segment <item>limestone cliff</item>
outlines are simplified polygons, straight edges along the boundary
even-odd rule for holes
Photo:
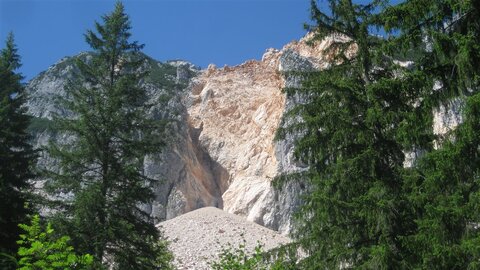
[[[157,181],[153,188],[157,197],[152,203],[143,207],[146,211],[159,220],[170,219],[187,212],[206,206],[216,206],[231,213],[245,216],[249,220],[285,233],[290,231],[292,214],[300,203],[300,196],[305,188],[300,182],[285,183],[281,189],[274,189],[271,184],[273,178],[284,173],[304,170],[305,166],[292,159],[294,135],[288,135],[284,140],[275,142],[274,135],[281,122],[282,115],[297,102],[301,101],[300,97],[286,98],[281,91],[284,87],[294,87],[300,84],[299,78],[287,74],[291,71],[307,71],[328,67],[324,50],[332,40],[327,40],[312,47],[307,45],[304,39],[290,43],[280,50],[268,49],[261,60],[251,60],[237,66],[218,68],[211,64],[206,70],[200,70],[190,63],[182,61],[159,62],[147,57],[143,68],[150,71],[150,76],[140,83],[148,90],[149,102],[157,104],[150,112],[150,117],[157,119],[170,119],[170,125],[166,134],[168,146],[157,153],[145,158],[144,170],[146,175]],[[48,130],[52,113],[69,114],[55,102],[55,97],[64,95],[64,88],[70,78],[77,75],[73,59],[80,57],[88,60],[89,54],[84,53],[74,57],[64,58],[31,81],[26,88],[30,97],[27,104],[31,115],[36,117],[31,129],[34,135],[36,147],[42,148],[49,140],[69,140],[67,136]],[[440,134],[461,122],[460,112],[461,102],[453,101],[450,107],[441,107],[435,111],[435,133]],[[44,153],[39,161],[40,166],[54,168],[55,162]]]
[[[321,68],[324,63],[322,53],[325,43],[315,47],[307,46],[304,40],[286,45],[282,50],[268,49],[261,61],[252,60],[235,67],[217,68],[213,65],[192,81],[187,98],[188,124],[200,132],[198,139],[201,146],[226,172],[226,179],[222,180],[224,191],[222,196],[224,210],[232,213],[246,216],[248,220],[285,232],[289,231],[291,215],[298,204],[301,187],[291,184],[280,191],[275,190],[271,185],[272,179],[284,172],[298,169],[291,159],[291,147],[284,147],[284,143],[274,143],[274,136],[286,107],[285,95],[281,91],[290,80],[282,74],[287,71],[296,71]]]
[[[144,209],[159,220],[169,219],[192,210],[206,206],[222,207],[229,212],[246,216],[250,220],[284,232],[290,229],[290,216],[298,203],[301,187],[290,183],[280,192],[271,187],[271,180],[280,173],[299,169],[291,159],[292,142],[287,141],[275,143],[273,139],[287,102],[280,90],[291,81],[283,76],[284,71],[318,68],[322,67],[322,46],[313,48],[301,41],[288,44],[282,50],[268,49],[261,61],[252,60],[238,66],[217,69],[212,65],[206,70],[200,71],[191,64],[181,61],[159,62],[147,57],[143,68],[150,71],[150,76],[140,83],[148,90],[150,102],[156,103],[149,116],[158,119],[170,119],[171,123],[167,134],[169,143],[166,149],[146,158],[144,169],[148,176],[159,181],[153,186],[157,198],[149,205],[145,205]],[[27,89],[30,98],[27,105],[30,113],[35,119],[31,129],[34,134],[36,147],[42,148],[51,140],[69,140],[68,136],[47,130],[54,113],[68,116],[69,112],[54,101],[56,97],[65,95],[64,89],[70,79],[78,75],[74,59],[79,58],[87,62],[90,56],[87,52],[77,56],[64,58],[29,82]],[[48,168],[54,168],[56,162],[43,153],[38,165]]]

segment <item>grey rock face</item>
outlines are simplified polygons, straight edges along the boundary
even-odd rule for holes
[[[149,104],[154,104],[148,115],[155,119],[169,119],[167,147],[160,152],[144,157],[144,174],[155,181],[152,187],[156,197],[149,205],[142,205],[142,209],[158,221],[169,219],[201,207],[212,206],[223,208],[224,203],[222,197],[231,184],[231,175],[221,164],[222,159],[229,157],[219,157],[219,152],[224,146],[222,141],[208,143],[199,139],[204,125],[194,127],[189,123],[188,106],[193,106],[192,100],[188,98],[189,94],[198,91],[198,82],[193,82],[201,72],[193,65],[184,61],[172,61],[162,64],[148,57],[143,67],[150,75],[141,83],[147,92]],[[83,53],[78,56],[63,59],[35,78],[28,84],[27,89],[31,99],[27,105],[31,115],[36,117],[37,127],[34,131],[35,143],[38,148],[43,148],[51,139],[63,142],[72,138],[65,134],[58,134],[47,129],[53,114],[59,114],[67,117],[71,115],[55,102],[55,97],[65,97],[65,86],[78,75],[74,59],[79,56],[88,61],[89,53]],[[257,186],[253,183],[244,183],[247,190],[254,189],[262,199],[255,206],[258,210],[252,219],[265,226],[285,232],[291,229],[290,218],[300,202],[299,198],[303,188],[296,182],[288,182],[279,190],[275,190],[266,182],[257,182]],[[279,160],[279,172],[289,172],[297,170],[299,165],[292,159],[293,139],[289,137],[277,144],[275,152]],[[289,70],[311,68],[311,64],[293,51],[283,58],[283,66]],[[39,165],[44,168],[54,169],[56,161],[43,152]],[[213,91],[206,91],[201,97],[200,104],[207,104],[215,97]],[[261,120],[259,115],[256,120],[261,124]],[[216,145],[216,147],[206,148],[210,145]],[[267,165],[262,163],[258,169]],[[288,104],[297,101],[287,101]],[[246,205],[245,210],[251,207]],[[41,180],[38,185],[42,185]]]
[[[451,100],[447,103],[440,106],[433,111],[434,120],[433,127],[434,134],[442,136],[446,136],[451,131],[455,129],[459,124],[463,122],[463,117],[462,112],[465,105],[465,100],[461,98],[456,98]]]
[[[286,49],[280,57],[279,62],[278,71],[284,74],[285,80],[285,87],[291,87],[296,88],[301,86],[302,78],[298,75],[294,73],[298,72],[310,72],[315,70],[314,65],[307,58],[302,56],[294,50],[290,49]]]
[[[280,57],[278,70],[281,72],[299,72],[312,71],[314,70],[314,66],[307,58],[300,55],[299,53],[292,49],[286,49],[282,54]]]
[[[160,119],[170,119],[170,124],[167,131],[168,145],[163,151],[146,157],[144,163],[144,173],[150,178],[156,180],[153,187],[156,197],[152,204],[141,206],[145,211],[158,220],[164,220],[204,206],[222,206],[220,185],[216,184],[216,178],[221,179],[222,170],[215,165],[204,151],[194,142],[195,138],[191,137],[196,133],[189,127],[186,118],[186,111],[183,101],[184,91],[190,80],[198,74],[198,68],[187,62],[181,61],[174,61],[167,63],[163,63],[147,58],[143,67],[151,72],[142,84],[147,91],[149,99],[147,103],[154,104],[149,113],[151,118]],[[52,114],[57,114],[69,117],[69,113],[56,103],[56,97],[65,97],[65,88],[73,77],[78,75],[74,60],[79,57],[88,60],[89,54],[83,53],[75,57],[64,58],[29,82],[27,86],[27,91],[29,98],[27,105],[29,113],[34,117],[34,145],[41,150],[50,140],[63,142],[73,139],[67,135],[50,131],[47,127],[51,124]],[[38,164],[41,168],[54,169],[56,161],[48,156],[46,152],[42,152]],[[35,184],[40,187],[44,184],[42,179]]]
[[[269,219],[273,222],[267,226],[284,233],[290,233],[293,229],[293,216],[302,202],[301,197],[306,191],[305,181],[301,179],[282,181],[281,185],[275,188],[274,195],[274,203],[275,209],[268,214],[273,216]],[[302,81],[302,77],[294,73],[297,72],[309,72],[315,70],[314,65],[307,58],[303,57],[293,50],[287,49],[280,57],[278,70],[283,73],[285,81],[285,87],[292,88],[296,88],[301,87]],[[276,156],[279,175],[286,175],[304,172],[308,169],[307,165],[294,158],[294,144],[301,134],[286,134],[283,139],[276,141],[275,146],[275,156]],[[285,113],[292,109],[296,105],[305,102],[305,98],[297,94],[286,97],[284,112]],[[280,127],[285,127],[297,121],[301,121],[301,119],[288,119],[283,117]]]
[[[299,72],[310,72],[315,70],[314,65],[307,58],[303,57],[295,51],[291,49],[287,49],[280,57],[278,70],[284,74],[285,82],[285,87],[292,88],[297,88],[301,87],[302,81],[302,77],[294,73]],[[279,171],[283,174],[298,172],[306,170],[306,165],[299,161],[294,159],[293,155],[294,147],[294,143],[300,134],[287,134],[283,140],[279,140],[276,144],[276,156],[278,161]],[[297,104],[301,104],[305,102],[305,98],[298,93],[291,96],[287,96],[284,111],[285,113],[294,108]],[[301,121],[301,119],[286,119],[285,116],[282,120],[281,127],[285,127],[295,122]]]
[[[452,136],[452,132],[464,121],[463,111],[465,106],[465,98],[457,97],[439,106],[433,110],[433,133],[437,136],[438,140],[434,141],[434,146],[436,149],[441,148],[442,143],[447,140],[455,140]],[[421,149],[415,149],[417,150],[405,153],[404,167],[411,167],[415,165],[418,159],[422,157],[425,153],[427,152]],[[436,86],[439,88],[434,87],[434,90],[437,90],[441,88],[440,86]]]
[[[245,215],[251,220],[286,234],[292,230],[292,215],[301,203],[301,197],[308,189],[304,181],[285,181],[278,190],[270,186],[270,182],[262,178],[262,171],[271,166],[271,176],[307,171],[307,166],[293,157],[294,142],[302,134],[287,134],[284,139],[274,143],[272,153],[269,157],[259,156],[257,160],[243,157],[245,164],[232,162],[234,155],[245,155],[249,153],[237,152],[227,155],[224,150],[228,147],[223,137],[225,131],[220,129],[217,136],[212,138],[205,136],[208,125],[203,122],[194,125],[189,109],[197,105],[201,116],[209,114],[211,118],[218,118],[219,114],[212,113],[208,106],[226,106],[218,112],[232,116],[231,123],[238,123],[244,111],[244,103],[227,106],[216,102],[233,90],[229,88],[236,83],[242,95],[246,88],[259,83],[260,70],[254,62],[238,68],[246,70],[237,77],[233,76],[221,83],[214,82],[222,77],[214,77],[213,81],[198,81],[202,74],[217,73],[221,76],[227,75],[234,71],[235,67],[218,70],[212,67],[205,71],[201,71],[193,65],[184,61],[170,61],[163,64],[147,57],[143,68],[150,71],[150,75],[142,83],[148,94],[148,103],[154,105],[148,115],[155,119],[171,119],[167,132],[168,144],[162,151],[145,157],[144,164],[144,173],[150,178],[156,180],[152,187],[155,193],[155,200],[142,208],[159,222],[205,206],[214,206],[227,209],[228,198],[234,198],[232,207],[235,213]],[[27,103],[29,113],[35,116],[33,134],[37,148],[43,147],[51,140],[64,142],[73,139],[67,135],[48,131],[54,113],[71,117],[67,111],[55,102],[55,97],[65,95],[64,89],[68,82],[78,75],[74,59],[79,56],[88,62],[89,54],[83,53],[76,57],[64,58],[28,83],[27,90],[30,98]],[[276,70],[268,76],[283,76],[284,85],[274,87],[280,91],[280,87],[300,87],[301,79],[295,72],[315,71],[316,66],[309,57],[300,55],[296,50],[288,48],[282,51],[272,51],[265,61]],[[434,112],[434,128],[441,133],[452,129],[462,121],[461,115],[462,101],[453,100],[450,105],[441,107]],[[274,110],[280,115],[288,111],[297,104],[305,102],[306,98],[297,94],[286,98],[285,103],[268,111],[265,106],[252,109],[253,117],[243,117],[258,126],[258,132],[264,132],[266,115]],[[243,181],[232,181],[232,167],[238,166],[241,170],[243,165],[255,169],[255,174],[244,176],[239,173],[235,176]],[[43,152],[39,161],[39,166],[45,168],[55,168],[56,161]],[[411,153],[406,165],[410,167],[422,152]],[[257,92],[252,92],[251,99],[258,102]],[[234,133],[245,127],[237,126],[230,131]],[[259,134],[255,133],[251,140],[243,143],[249,144]],[[253,78],[251,83],[245,83],[246,77]],[[301,119],[290,119],[286,121],[301,121]],[[254,150],[259,144],[249,147]],[[213,83],[216,87],[205,87]],[[192,94],[199,98],[191,99]],[[39,181],[38,188],[43,184]],[[280,123],[286,125],[291,123]]]

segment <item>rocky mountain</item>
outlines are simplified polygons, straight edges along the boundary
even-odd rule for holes
[[[172,218],[199,208],[210,206],[221,208],[230,213],[244,216],[249,220],[286,234],[291,230],[291,216],[300,202],[300,197],[305,188],[300,182],[287,182],[280,188],[273,188],[271,184],[273,179],[281,174],[303,170],[304,166],[294,161],[292,155],[294,136],[287,136],[285,140],[274,142],[274,136],[285,111],[302,98],[294,97],[287,99],[281,91],[284,87],[296,87],[299,83],[298,77],[288,75],[290,71],[305,71],[327,67],[324,50],[331,41],[327,39],[313,47],[306,44],[307,37],[287,44],[282,50],[268,49],[260,61],[251,60],[237,66],[218,68],[211,64],[206,70],[201,70],[188,62],[180,61],[159,62],[147,57],[143,67],[151,73],[142,83],[148,91],[150,101],[156,104],[149,113],[152,118],[171,120],[168,132],[168,147],[157,154],[146,157],[144,166],[145,174],[158,181],[154,187],[156,198],[152,204],[145,206],[145,210],[160,221]],[[88,59],[89,53],[83,53],[77,56],[64,58],[29,82],[27,89],[30,99],[27,105],[31,115],[36,117],[31,127],[37,147],[43,147],[50,140],[69,140],[65,136],[49,130],[53,113],[69,114],[55,102],[55,97],[65,95],[64,88],[77,71],[74,62],[77,57]],[[461,121],[460,113],[461,101],[453,101],[451,106],[444,106],[435,111],[435,130],[439,133],[446,132]],[[41,166],[54,166],[55,162],[44,154],[39,162]]]
[[[289,184],[281,190],[272,189],[271,182],[273,178],[284,172],[298,169],[291,157],[292,141],[273,142],[273,138],[287,103],[281,89],[290,81],[282,75],[284,71],[311,69],[322,64],[322,47],[311,48],[302,41],[289,44],[281,50],[268,49],[261,61],[248,61],[238,66],[218,68],[212,65],[206,70],[200,70],[190,63],[182,61],[172,61],[161,63],[147,57],[143,67],[151,73],[142,83],[148,91],[150,101],[158,105],[153,107],[150,113],[152,117],[159,119],[170,119],[167,148],[157,154],[146,157],[144,168],[146,174],[159,182],[154,186],[156,198],[152,204],[144,209],[159,220],[170,219],[187,212],[206,206],[220,207],[231,213],[243,215],[249,220],[283,232],[288,232],[290,228],[290,217],[298,203],[302,188],[297,184]],[[50,140],[69,140],[67,136],[50,131],[53,114],[69,115],[56,101],[56,97],[65,95],[65,88],[74,76],[78,76],[74,58],[81,58],[88,61],[89,53],[83,53],[77,56],[63,58],[28,83],[27,90],[30,98],[27,105],[31,115],[35,116],[31,129],[35,136],[35,143],[38,148],[45,146]],[[46,167],[55,166],[55,161],[43,153],[39,163]]]

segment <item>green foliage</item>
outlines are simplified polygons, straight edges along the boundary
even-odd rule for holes
[[[409,0],[385,10],[381,21],[386,30],[400,33],[394,40],[392,50],[405,53],[415,48],[423,48],[416,51],[421,53],[414,59],[419,70],[421,70],[432,79],[440,83],[440,90],[434,93],[439,101],[444,101],[459,95],[467,95],[478,88],[480,82],[479,72],[477,65],[480,59],[480,8],[475,1],[465,0]]]
[[[431,112],[430,100],[425,98],[431,91],[432,83],[425,85],[425,74],[412,72],[398,65],[383,49],[389,45],[386,40],[371,34],[370,29],[378,26],[378,14],[387,1],[371,1],[367,3],[356,4],[351,1],[328,1],[330,10],[324,13],[316,7],[316,1],[312,1],[312,18],[317,24],[309,29],[316,33],[314,40],[320,40],[332,36],[336,38],[326,52],[332,55],[331,67],[320,72],[305,74],[301,88],[284,89],[288,96],[299,95],[303,100],[287,113],[287,120],[301,116],[301,121],[293,121],[281,132],[288,133],[301,132],[295,147],[295,156],[310,166],[310,171],[303,175],[308,176],[310,189],[298,214],[299,225],[295,234],[300,244],[307,254],[301,265],[306,269],[364,268],[369,269],[409,269],[410,251],[401,239],[411,234],[417,226],[413,221],[414,212],[408,202],[404,187],[409,172],[403,167],[405,159],[404,152],[417,149],[429,149],[431,145],[431,117],[426,114]]]
[[[262,245],[257,245],[253,254],[250,255],[246,249],[245,243],[239,245],[236,249],[230,245],[223,249],[219,256],[219,261],[211,263],[211,268],[214,270],[255,270],[253,269],[262,270],[267,269],[263,261],[262,250]]]
[[[29,125],[27,131],[31,134],[40,133],[46,131],[53,131],[54,129],[54,123],[52,120],[45,118],[36,117],[32,117]]]
[[[71,240],[68,236],[56,237],[50,223],[48,223],[45,229],[41,226],[39,216],[37,214],[32,218],[31,225],[21,224],[19,226],[25,233],[20,235],[20,240],[16,241],[20,245],[18,252],[19,260],[17,269],[22,270],[46,270],[89,269],[93,261],[93,257],[88,254],[79,256],[75,254],[74,249],[67,243]]]
[[[297,263],[296,248],[293,252],[287,247],[281,247],[275,250],[266,252],[259,243],[255,248],[253,252],[249,252],[246,248],[246,241],[244,238],[242,243],[235,248],[230,244],[221,251],[218,261],[211,262],[210,266],[212,270],[291,270],[298,269]]]
[[[147,104],[146,91],[141,86],[141,82],[147,75],[142,66],[145,62],[144,56],[140,51],[143,46],[135,42],[130,42],[130,22],[121,3],[117,3],[113,12],[102,17],[103,24],[96,22],[96,32],[88,31],[85,39],[94,51],[89,60],[75,59],[79,75],[66,89],[68,98],[62,100],[64,105],[75,117],[56,116],[54,120],[59,132],[73,136],[72,140],[64,143],[54,142],[49,148],[49,155],[58,161],[58,169],[48,172],[49,179],[46,186],[53,198],[62,198],[54,202],[57,206],[57,214],[53,219],[62,233],[71,236],[74,247],[80,252],[93,254],[96,264],[113,269],[169,269],[171,256],[165,244],[159,231],[155,228],[152,218],[141,209],[141,205],[149,203],[153,198],[152,181],[143,174],[143,163],[145,155],[159,152],[163,146],[164,123],[150,118],[146,115],[152,104]],[[67,194],[72,198],[66,199],[61,194]]]
[[[176,84],[175,81],[176,74],[178,69],[174,66],[169,64],[160,64],[156,61],[150,58],[147,59],[151,68],[147,77],[145,81],[153,83],[158,87],[162,89],[175,89]]]
[[[2,253],[0,253],[0,265],[2,268],[3,269],[16,269],[17,265],[17,259],[14,254]]]
[[[453,132],[454,141],[445,141],[440,149],[428,153],[418,161],[418,167],[413,169],[409,180],[405,184],[405,189],[408,199],[415,211],[414,221],[417,226],[416,230],[402,239],[412,254],[410,268],[415,269],[477,269],[480,256],[478,248],[479,234],[478,197],[479,193],[478,182],[478,133],[479,121],[479,98],[477,94],[468,99],[465,115],[465,122]]]
[[[391,45],[396,51],[405,53],[415,47],[423,47],[415,57],[415,72],[421,73],[425,78],[426,86],[430,82],[436,82],[436,90],[431,92],[429,98],[433,104],[444,104],[454,97],[466,100],[463,123],[453,132],[445,138],[437,138],[436,141],[440,148],[432,151],[419,160],[418,167],[413,169],[405,188],[415,213],[414,219],[417,229],[403,240],[414,255],[411,267],[418,269],[478,269],[480,258],[478,246],[480,217],[478,215],[479,197],[479,140],[478,135],[480,114],[478,93],[480,73],[477,67],[480,57],[480,7],[476,1],[461,0],[457,1],[445,0],[432,1],[420,0],[410,0],[396,6],[388,8],[384,13],[383,21],[387,30],[399,31],[399,35],[392,40]]]
[[[311,188],[298,215],[299,225],[296,236],[308,255],[301,265],[307,269],[365,268],[370,269],[478,269],[480,260],[479,245],[479,144],[478,132],[480,125],[479,71],[475,67],[480,59],[480,6],[475,1],[425,0],[409,0],[390,7],[386,1],[373,1],[356,5],[353,1],[333,1],[328,1],[330,10],[323,13],[312,0],[312,17],[317,24],[309,29],[315,31],[317,40],[333,35],[339,38],[328,49],[332,56],[332,67],[321,72],[305,74],[303,85],[297,89],[285,89],[286,94],[299,96],[304,100],[287,113],[288,126],[279,131],[279,138],[286,133],[302,133],[296,144],[295,156],[310,165],[310,170],[302,174],[308,178]],[[452,97],[467,100],[463,124],[445,138],[436,138],[432,133],[432,109],[448,102]],[[408,168],[404,168],[405,153],[411,151],[428,152]],[[381,38],[368,33],[374,26],[396,34]],[[409,68],[401,68],[395,60],[401,58],[414,61]],[[434,142],[441,148],[433,149]],[[302,121],[290,121],[299,117]]]
[[[30,137],[27,132],[30,118],[26,114],[26,110],[24,106],[25,98],[25,94],[24,89],[21,83],[22,76],[14,71],[21,66],[19,57],[14,41],[13,34],[10,34],[7,39],[5,48],[0,51],[0,168],[0,197],[2,202],[0,206],[0,252],[6,255],[1,257],[14,255],[17,249],[16,240],[20,232],[18,226],[19,223],[26,222],[26,218],[29,211],[24,205],[30,201],[30,187],[28,180],[33,178],[33,165],[36,159],[36,154],[29,143]],[[9,268],[0,262],[0,268],[9,269]]]
[[[480,265],[480,217],[479,212],[480,200],[480,135],[478,131],[480,127],[480,93],[467,98],[467,103],[464,114],[464,122],[452,133],[454,140],[445,140],[441,148],[425,155],[420,161],[416,174],[409,183],[409,198],[416,210],[415,222],[419,228],[414,233],[404,239],[408,246],[416,256],[412,266],[419,269],[478,269]]]

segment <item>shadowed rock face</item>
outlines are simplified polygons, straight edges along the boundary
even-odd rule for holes
[[[144,206],[145,210],[158,220],[170,219],[187,212],[206,206],[222,208],[230,213],[246,216],[249,220],[287,234],[291,229],[291,216],[300,203],[300,197],[305,188],[300,182],[285,183],[281,189],[273,189],[271,181],[280,174],[305,170],[305,165],[294,161],[292,153],[296,135],[289,135],[283,140],[274,142],[274,135],[281,122],[282,115],[303,99],[297,95],[287,99],[281,91],[284,87],[299,87],[300,79],[294,75],[288,75],[292,71],[310,71],[328,67],[324,50],[332,40],[328,39],[312,47],[307,45],[303,39],[287,44],[282,50],[268,49],[260,61],[251,60],[237,66],[220,68],[211,65],[205,70],[200,70],[188,62],[174,60],[163,64],[148,57],[143,67],[151,72],[142,84],[147,90],[150,103],[156,104],[150,111],[150,117],[157,119],[171,119],[167,134],[168,144],[165,149],[145,158],[144,173],[157,181],[153,187],[156,197],[152,203]],[[28,83],[27,89],[29,96],[28,107],[30,114],[36,117],[32,126],[36,147],[43,147],[50,140],[69,140],[68,136],[46,130],[53,113],[69,116],[69,112],[56,104],[53,97],[64,95],[66,82],[78,75],[73,60],[78,57],[88,61],[89,53],[83,53],[75,57],[64,58]],[[459,113],[461,102],[454,101],[452,106],[439,108],[435,113],[435,132],[442,133],[448,127],[457,125],[461,120]],[[43,153],[38,165],[48,168],[54,168],[56,162]]]

